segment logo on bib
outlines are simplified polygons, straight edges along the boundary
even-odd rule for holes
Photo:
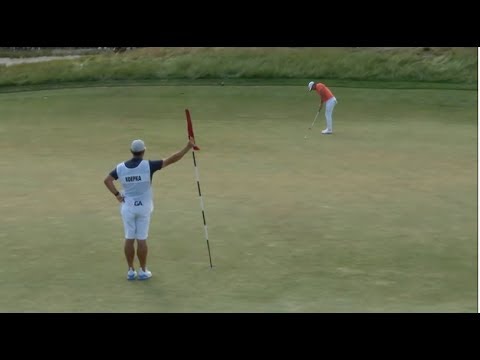
[[[143,206],[142,202],[140,201],[135,201],[134,204],[134,206]]]

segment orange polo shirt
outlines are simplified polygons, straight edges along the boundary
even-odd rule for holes
[[[315,89],[320,96],[322,100],[322,102],[325,102],[332,98],[334,96],[328,87],[327,87],[322,83],[317,83],[315,87]]]

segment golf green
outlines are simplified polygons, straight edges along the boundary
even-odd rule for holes
[[[477,91],[443,90],[403,90],[331,88],[339,101],[334,111],[334,135],[324,136],[319,132],[326,126],[323,112],[309,132],[319,102],[317,94],[307,92],[304,86],[141,86],[135,87],[69,89],[0,94],[0,130],[1,168],[0,239],[4,248],[0,253],[0,312],[476,312],[477,300]],[[177,163],[153,175],[154,207],[150,228],[148,266],[154,276],[148,281],[127,281],[123,247],[123,232],[118,204],[102,183],[106,175],[120,162],[128,159],[131,140],[141,138],[147,145],[146,159],[161,159],[181,149],[187,142],[184,108],[190,109],[200,151],[196,153],[214,267],[210,269],[191,153]]]

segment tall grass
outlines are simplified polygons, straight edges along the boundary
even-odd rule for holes
[[[427,51],[422,48],[392,48],[388,49],[376,48],[142,48],[121,54],[105,54],[84,56],[78,59],[9,66],[0,66],[0,86],[29,85],[54,83],[129,80],[220,79],[224,80],[261,79],[268,81],[279,79],[328,79],[362,81],[388,81],[457,83],[462,84],[476,84],[478,76],[477,71],[477,48],[433,48]]]

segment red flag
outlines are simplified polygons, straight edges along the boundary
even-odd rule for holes
[[[193,129],[190,113],[188,109],[185,109],[187,121],[187,125],[188,135],[189,139],[191,136],[194,140],[195,141]],[[193,148],[195,150],[200,150],[200,148],[199,147],[195,145]]]

